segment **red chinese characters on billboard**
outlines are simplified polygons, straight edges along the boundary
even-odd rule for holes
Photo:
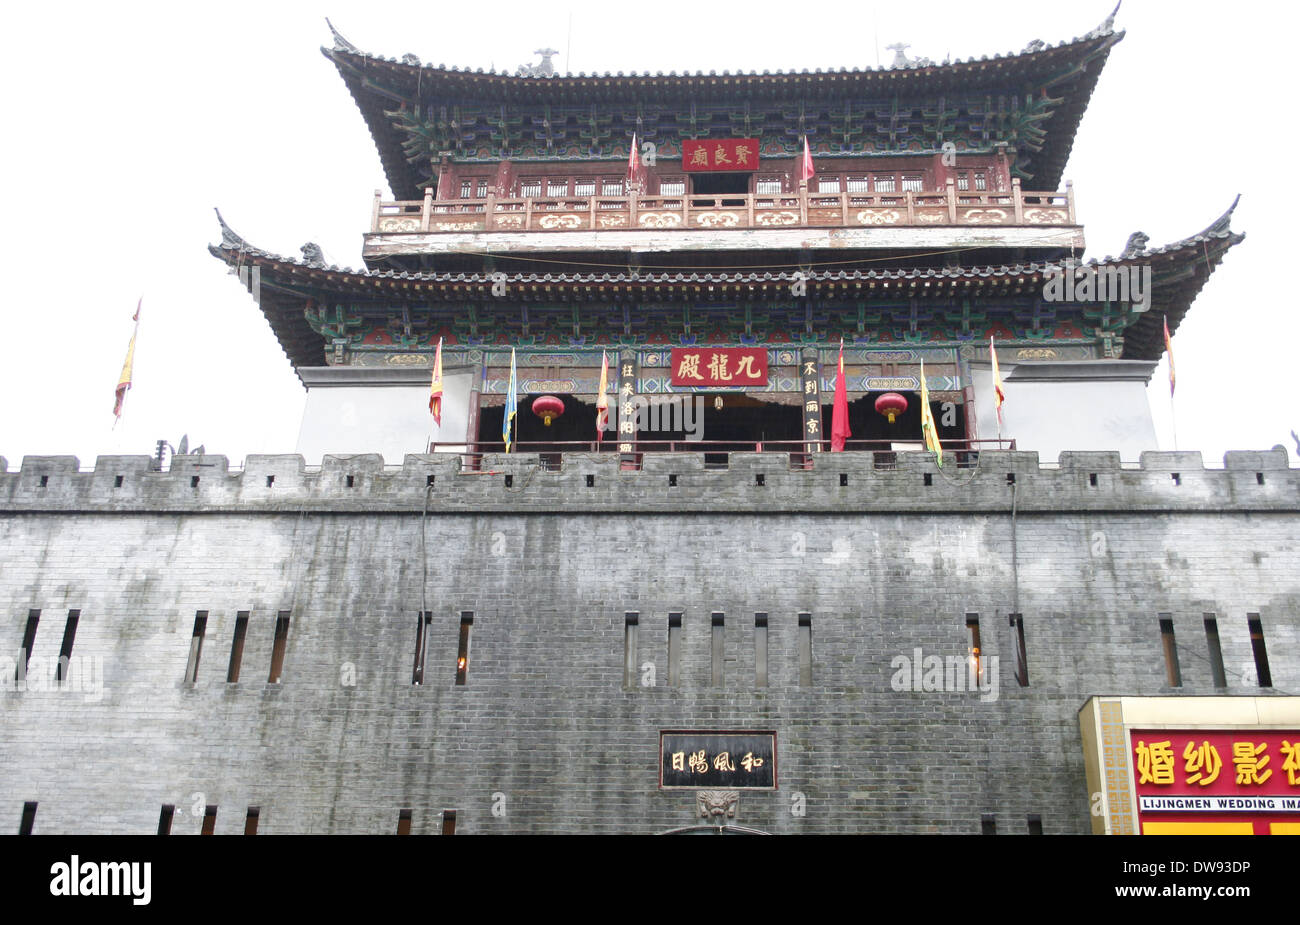
[[[767,352],[765,348],[673,348],[671,352],[671,383],[675,386],[765,386],[768,382]]]
[[[750,138],[736,139],[683,140],[683,169],[689,172],[751,171],[757,169],[759,157],[759,140]]]
[[[1169,730],[1133,730],[1130,734],[1133,779],[1136,790],[1141,831],[1146,834],[1300,834],[1300,731],[1247,730],[1235,731]]]

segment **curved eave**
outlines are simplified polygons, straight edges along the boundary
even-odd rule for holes
[[[295,371],[303,367],[317,367],[326,365],[326,349],[323,339],[306,323],[304,311],[306,300],[291,292],[285,292],[275,285],[274,274],[258,274],[258,305]],[[263,267],[268,256],[264,252],[225,243],[208,247],[209,252],[231,267]]]
[[[208,251],[229,265],[258,270],[261,308],[293,366],[325,366],[325,340],[307,324],[305,309],[310,298],[326,306],[348,300],[381,302],[388,310],[403,303],[425,306],[435,302],[502,301],[491,292],[499,277],[490,274],[375,271],[319,266],[256,249],[223,225],[223,241]],[[786,299],[795,273],[674,273],[508,274],[506,301],[619,301],[754,298]],[[1100,267],[1152,268],[1153,291],[1151,308],[1134,319],[1124,332],[1123,359],[1158,360],[1163,350],[1163,318],[1174,332],[1209,276],[1228,250],[1245,239],[1243,233],[1208,231],[1171,245],[1087,264]],[[1056,263],[965,268],[812,272],[803,277],[813,298],[1007,297],[1041,293]]]
[[[784,72],[559,75],[543,78],[410,63],[371,55],[347,46],[320,49],[334,63],[359,108],[375,142],[394,196],[420,198],[419,179],[402,152],[401,135],[384,112],[424,97],[447,101],[560,104],[568,100],[686,99],[703,100],[741,95],[798,96],[810,93],[856,95],[882,92],[938,96],[955,90],[1004,89],[1010,85],[1034,95],[1044,91],[1064,101],[1041,126],[1049,133],[1035,159],[1034,182],[1044,188],[1058,187],[1078,126],[1110,50],[1125,34],[1105,27],[1083,36],[1033,51],[968,59],[942,65]]]
[[[1124,261],[1131,265],[1150,264],[1155,281],[1153,302],[1150,309],[1139,316],[1124,332],[1122,359],[1158,361],[1165,350],[1163,327],[1166,318],[1171,335],[1177,330],[1198,294],[1230,248],[1244,241],[1245,234],[1225,230],[1197,235],[1169,247],[1145,251]]]

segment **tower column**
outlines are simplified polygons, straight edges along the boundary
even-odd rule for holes
[[[618,447],[620,454],[624,454],[621,460],[621,467],[635,466],[634,460],[625,455],[635,453],[637,428],[636,399],[636,384],[639,361],[637,350],[625,349],[618,352]]]
[[[820,353],[819,349],[814,347],[806,347],[801,351],[800,368],[800,384],[802,407],[803,434],[806,439],[818,441],[823,439],[822,413],[820,387],[821,374]],[[804,449],[808,452],[819,452],[821,447],[819,442],[806,444]]]

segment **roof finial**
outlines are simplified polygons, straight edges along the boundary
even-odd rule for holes
[[[1231,219],[1232,215],[1240,200],[1241,196],[1239,193],[1227,211],[1214,222],[1201,232],[1199,236],[1206,236],[1230,231]]]
[[[332,34],[336,49],[344,50],[356,53],[361,53],[359,49],[343,37],[333,26],[328,17],[326,17],[326,23]]]
[[[224,220],[218,208],[213,207],[222,231],[222,247],[230,249],[239,249],[254,250],[250,244],[235,232],[230,227]]]
[[[1119,0],[1115,8],[1103,22],[1095,29],[1088,33],[1087,38],[1093,38],[1111,34],[1114,29],[1114,25],[1116,17],[1123,0]]]

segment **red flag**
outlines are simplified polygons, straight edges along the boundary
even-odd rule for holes
[[[843,452],[846,439],[852,436],[849,425],[848,414],[848,403],[843,358],[843,341],[841,339],[833,407],[831,452]]]
[[[133,361],[139,317],[142,301],[142,296],[138,302],[133,318],[135,325],[126,356],[115,391],[115,401],[114,412],[115,418],[120,418],[123,409],[125,394],[131,387],[133,374]]]
[[[1174,395],[1175,383],[1175,368],[1169,329],[1167,323],[1167,316],[1163,319],[1164,330],[1164,340],[1169,362],[1169,376],[1171,399]]]
[[[596,426],[597,442],[602,441],[604,432],[608,424],[608,397],[606,393],[608,378],[608,364],[607,355],[602,350],[602,367],[596,405],[597,411]]]
[[[442,354],[443,341],[440,336],[436,352],[431,381],[429,408],[435,422],[440,427],[441,419],[443,392]]]
[[[813,177],[815,172],[806,134],[804,137],[804,149],[797,172],[798,180],[802,182],[809,180]]]

